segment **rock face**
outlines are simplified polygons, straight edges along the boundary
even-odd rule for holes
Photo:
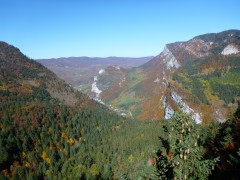
[[[99,98],[100,94],[102,91],[98,89],[97,84],[97,79],[98,81],[97,76],[94,76],[94,81],[92,85],[91,91],[96,94],[96,96],[95,94],[96,98]]]
[[[163,62],[166,63],[167,67],[167,69],[173,68],[176,67],[174,68],[179,68],[180,66],[180,65],[177,60],[171,52],[167,47],[166,45],[162,53],[161,54],[162,59],[163,57]]]
[[[190,114],[193,120],[198,124],[202,122],[202,118],[199,113],[194,112],[194,110],[188,106],[184,101],[183,103],[182,97],[181,97],[174,92],[175,91],[170,90],[171,94],[170,96],[173,100],[181,109],[184,113]],[[174,112],[172,109],[169,114],[169,112],[165,114],[165,119],[170,119],[174,113]],[[166,108],[165,109],[166,112],[166,109],[170,109],[172,108],[167,105],[167,100],[165,104]]]
[[[105,104],[104,103],[100,98],[100,94],[103,92],[97,87],[98,77],[106,72],[104,71],[106,70],[101,69],[100,71],[99,69],[99,75],[95,76],[94,75],[94,80],[91,86],[91,91],[94,95],[93,94],[93,99],[101,103],[101,104]]]
[[[221,53],[223,55],[227,55],[236,54],[240,52],[238,48],[235,46],[231,44],[229,45],[227,45],[223,50]]]
[[[174,112],[174,110],[170,107],[172,106],[169,106],[167,102],[167,98],[165,96],[164,98],[164,102],[163,100],[164,106],[164,117],[165,119],[169,119],[173,116]]]
[[[206,123],[211,119],[215,119],[219,121],[223,121],[228,118],[230,113],[236,104],[235,100],[240,94],[240,89],[238,80],[233,80],[234,77],[240,76],[240,55],[239,51],[240,43],[240,31],[236,30],[231,30],[218,33],[201,35],[185,42],[177,42],[166,45],[161,53],[148,62],[138,67],[129,70],[117,69],[105,69],[105,73],[99,76],[98,86],[101,91],[101,99],[109,104],[111,104],[115,107],[120,107],[130,112],[136,119],[149,120],[158,120],[164,118],[169,119],[175,111],[181,107],[182,111],[190,114],[193,119],[198,123]],[[230,99],[225,97],[232,97]]]

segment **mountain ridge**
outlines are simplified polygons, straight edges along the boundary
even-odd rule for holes
[[[221,71],[223,76],[225,71],[226,77],[230,76],[234,78],[231,72],[226,71],[226,68],[231,69],[238,68],[239,57],[240,53],[240,30],[232,30],[219,33],[208,34],[197,36],[185,42],[178,42],[167,44],[162,52],[151,60],[128,73],[124,75],[128,79],[125,83],[125,88],[121,88],[117,87],[117,83],[112,87],[103,91],[100,97],[102,100],[119,107],[124,107],[132,112],[137,119],[155,119],[155,120],[168,117],[168,113],[172,114],[176,108],[175,104],[179,104],[180,101],[185,104],[186,111],[194,113],[202,116],[197,121],[206,123],[209,118],[218,119],[220,122],[229,117],[228,113],[232,107],[221,101],[221,95],[214,92],[218,91],[221,92],[215,88],[224,88],[219,81],[217,86],[213,78],[209,80],[203,80],[208,77],[203,77],[204,75],[209,76],[216,71]],[[186,85],[173,80],[173,76],[174,72],[182,74],[185,78],[186,74],[190,82],[188,89],[186,89]],[[214,104],[223,104],[218,106],[224,114],[206,111],[206,109],[215,109]],[[183,98],[177,100],[172,97],[172,93],[173,89],[176,95]],[[115,97],[109,98],[109,94],[114,91]],[[106,82],[99,82],[99,87]],[[238,89],[238,85],[234,86],[236,87],[228,86],[233,88]],[[172,91],[168,90],[168,87],[172,87]],[[166,105],[166,101],[172,105]],[[197,78],[193,79],[193,74]],[[197,89],[197,85],[202,88]],[[206,86],[209,92],[204,88]],[[128,102],[130,98],[132,102]],[[197,77],[201,75],[202,73],[202,77]],[[237,92],[240,90],[233,90]],[[198,107],[196,102],[200,105]],[[214,36],[210,38],[209,36]],[[207,98],[208,100],[203,100]],[[212,105],[207,105],[209,103]]]

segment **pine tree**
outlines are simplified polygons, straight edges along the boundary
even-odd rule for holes
[[[207,179],[210,174],[212,169],[216,163],[217,159],[204,159],[204,149],[199,143],[200,127],[191,119],[189,115],[184,114],[180,112],[181,113],[175,113],[172,120],[167,121],[165,126],[163,126],[164,130],[164,134],[160,138],[161,147],[157,153],[157,167],[160,178],[161,179]]]

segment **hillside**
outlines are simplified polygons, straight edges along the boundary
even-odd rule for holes
[[[28,58],[20,52],[20,50],[4,42],[0,42],[0,142],[0,179],[60,179],[64,178],[85,179],[109,179],[118,177],[120,172],[128,173],[132,176],[142,176],[145,174],[141,170],[147,167],[147,161],[153,154],[152,152],[157,148],[158,138],[156,135],[159,131],[160,127],[154,128],[159,123],[141,123],[128,119],[120,117],[104,106],[90,99],[61,80],[53,73],[40,64]]]
[[[145,120],[158,120],[164,118],[168,119],[179,106],[183,106],[184,112],[191,112],[195,120],[199,123],[207,123],[211,119],[215,119],[222,122],[230,117],[237,107],[237,100],[240,95],[239,73],[240,57],[240,30],[230,30],[225,32],[201,35],[185,42],[178,42],[167,44],[162,52],[150,61],[138,67],[126,71],[106,89],[109,80],[104,80],[114,77],[122,71],[121,69],[111,73],[103,73],[98,75],[99,80],[95,83],[101,92],[98,96],[102,101],[112,105],[117,108],[129,111],[135,118]],[[110,76],[108,78],[103,76]]]
[[[93,77],[97,75],[100,70],[105,68],[109,66],[117,66],[125,68],[130,68],[139,66],[145,63],[153,58],[153,56],[148,56],[150,57],[131,58],[125,57],[109,57],[105,58],[93,57],[71,57],[67,58],[47,59],[40,59],[36,61],[40,63],[55,73],[56,73],[56,75],[70,84],[74,87],[76,87],[80,89],[84,89],[87,85],[90,85],[93,79]]]

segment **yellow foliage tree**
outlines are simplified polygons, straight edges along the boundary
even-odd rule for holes
[[[99,168],[97,164],[93,164],[90,169],[90,173],[94,176],[98,176],[99,174]]]
[[[44,151],[43,151],[41,156],[43,160],[45,160],[49,165],[51,161],[51,160],[48,156],[46,152]]]

